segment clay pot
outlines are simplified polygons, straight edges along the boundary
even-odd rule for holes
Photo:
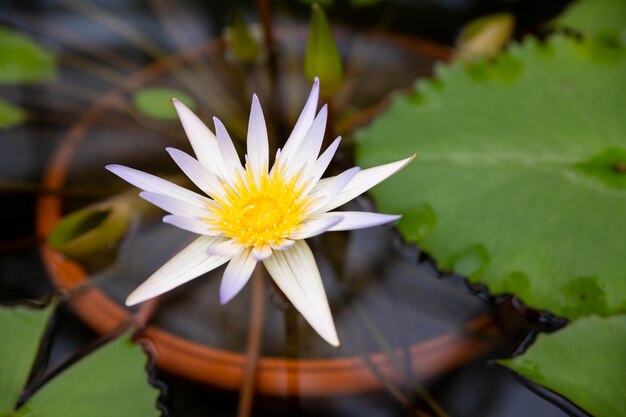
[[[380,351],[357,356],[322,358],[293,358],[261,356],[258,368],[257,391],[264,394],[314,396],[352,394],[382,389],[380,374],[392,381],[401,381],[406,376],[389,360],[388,353]],[[174,334],[154,325],[148,325],[140,335],[150,341],[158,365],[170,372],[207,384],[233,390],[240,388],[246,357],[241,353],[205,345]],[[96,121],[106,116],[108,105],[137,88],[177,67],[185,65],[203,56],[224,53],[225,44],[220,40],[215,40],[195,49],[157,61],[129,76],[125,84],[111,90],[91,106],[68,131],[43,174],[43,187],[54,189],[62,188],[68,180],[71,165],[77,150]],[[438,334],[396,351],[408,363],[415,377],[425,379],[441,374],[479,356],[491,346],[484,339],[474,337],[475,334],[494,334],[494,325],[489,315],[483,312],[468,319],[464,326]],[[71,299],[73,310],[91,327],[99,333],[110,332],[129,319],[130,310],[98,288],[89,285],[85,290],[76,293]],[[428,69],[435,60],[445,59],[449,52],[443,47],[413,38],[383,35],[363,35],[363,43],[370,46],[375,43],[382,47],[422,59]],[[70,290],[87,283],[89,274],[77,263],[64,257],[45,244],[41,248],[41,255],[50,276],[56,286]],[[50,194],[41,196],[37,205],[36,223],[39,236],[45,236],[64,213],[64,199]],[[344,128],[351,128],[368,120],[380,107],[381,94],[373,91],[357,105],[352,117],[343,123]],[[301,28],[279,30],[278,42],[298,42],[302,50],[307,32]],[[340,43],[353,39],[347,32],[340,32]],[[347,64],[348,82],[351,78],[350,71],[355,69]],[[341,101],[341,91],[336,99]]]

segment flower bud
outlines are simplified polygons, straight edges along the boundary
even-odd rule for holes
[[[304,63],[306,76],[312,81],[318,76],[322,89],[321,94],[325,97],[330,97],[336,93],[341,87],[343,79],[343,71],[341,58],[334,39],[328,22],[323,9],[317,4],[313,4],[311,21],[309,30],[309,34]]]

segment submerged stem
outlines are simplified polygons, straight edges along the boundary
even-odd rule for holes
[[[365,326],[376,341],[386,354],[390,362],[397,370],[403,374],[407,380],[411,380],[410,369],[406,369],[402,364],[399,357],[398,357],[393,348],[386,339],[365,310],[355,303],[355,310],[362,320]],[[417,382],[412,383],[414,389],[417,393],[426,403],[437,417],[449,417],[448,413],[443,408],[429,392],[424,386]],[[395,395],[398,398],[402,398]]]
[[[265,271],[261,265],[258,265],[254,271],[251,278],[252,292],[252,298],[250,316],[250,322],[247,347],[246,348],[246,359],[244,368],[243,379],[240,393],[237,417],[249,417],[251,413],[253,399],[259,358],[261,346],[265,307],[265,296],[264,291]]]
[[[290,358],[298,358],[298,354],[300,347],[300,340],[298,322],[298,311],[291,305],[286,309],[284,310],[285,332],[285,336],[287,351],[287,356]],[[298,373],[292,372],[286,372],[288,391],[293,394],[287,397],[289,413],[295,415],[299,414],[300,406],[299,391],[300,393],[299,378]]]

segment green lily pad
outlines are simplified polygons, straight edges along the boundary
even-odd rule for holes
[[[0,333],[3,339],[0,345],[0,416],[10,416],[20,396],[29,376],[37,354],[42,337],[53,309],[53,304],[43,309],[24,308],[20,306],[0,308]]]
[[[623,32],[626,27],[626,1],[622,0],[578,0],[572,4],[552,22],[552,26],[574,30],[585,35],[594,35],[600,32],[604,32],[608,31],[616,33]]]
[[[84,417],[159,416],[161,412],[155,407],[159,391],[149,384],[144,368],[147,359],[140,346],[132,342],[128,333],[92,352],[71,366],[61,372],[35,391],[24,404],[14,411],[15,407],[32,367],[48,320],[53,310],[53,305],[41,310],[36,310],[24,307],[0,307],[0,331],[3,340],[0,344],[0,415],[4,417]]]
[[[22,123],[26,118],[26,112],[22,109],[0,98],[0,129],[4,129],[13,127],[18,125]]]
[[[626,125],[623,118],[626,105],[626,48],[622,42],[609,47],[593,39],[580,41],[557,35],[543,44],[531,38],[494,60],[438,67],[436,80],[419,84],[415,94],[396,97],[388,110],[369,127],[357,132],[357,159],[360,166],[371,166],[396,160],[417,151],[419,157],[405,169],[372,191],[381,211],[403,215],[398,227],[408,241],[417,242],[435,258],[440,268],[455,271],[488,285],[493,293],[514,293],[531,306],[572,318],[590,314],[608,315],[626,311],[626,180]]]
[[[533,381],[545,386],[555,392],[565,396],[595,417],[613,417],[623,415],[626,408],[626,358],[623,353],[626,342],[626,316],[622,315],[608,318],[592,317],[582,318],[556,333],[539,335],[535,343],[522,355],[511,360],[500,361],[503,364]]]
[[[28,83],[46,81],[54,78],[56,73],[56,67],[55,58],[53,54],[45,49],[32,39],[25,35],[6,27],[0,27],[0,83]]]
[[[172,103],[172,97],[177,99],[192,109],[196,108],[195,101],[187,94],[181,91],[171,88],[149,87],[140,89],[134,92],[132,100],[135,106],[144,116],[155,119],[170,120],[174,120],[178,118],[174,105]]]

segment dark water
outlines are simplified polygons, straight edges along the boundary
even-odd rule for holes
[[[97,11],[83,9],[70,1],[4,2],[0,11],[0,22],[31,34],[60,57],[60,80],[44,86],[0,86],[0,94],[29,109],[31,117],[28,125],[0,133],[0,178],[13,180],[0,195],[3,213],[10,221],[3,222],[0,244],[0,302],[45,296],[53,290],[36,249],[39,241],[34,222],[39,180],[57,146],[64,140],[66,131],[95,100],[124,83],[130,75],[148,66],[158,56],[172,56],[183,50],[192,50],[221,34],[236,9],[255,22],[254,9],[246,2],[97,1]],[[468,288],[461,277],[440,275],[426,255],[404,244],[393,230],[378,228],[312,241],[341,335],[356,332],[339,353],[325,346],[307,326],[301,326],[296,350],[287,346],[280,302],[269,306],[262,347],[264,355],[310,357],[351,356],[381,349],[371,329],[378,329],[394,347],[416,344],[464,327],[468,321],[483,314],[492,318],[500,331],[486,352],[464,365],[419,383],[450,416],[553,416],[581,414],[567,402],[526,383],[507,370],[491,363],[489,359],[510,356],[533,330],[549,330],[563,323],[519,308],[508,297],[494,300],[481,288]],[[342,1],[329,15],[345,27],[338,38],[343,52],[351,59],[353,89],[343,94],[344,120],[337,120],[336,130],[347,129],[391,90],[409,87],[417,76],[429,76],[432,65],[466,19],[485,12],[511,10],[518,16],[518,35],[538,29],[539,24],[557,12],[564,2],[506,1],[501,2],[449,0],[438,2],[386,2],[374,8],[355,11]],[[162,173],[175,172],[165,161],[164,146],[186,147],[179,125],[147,120],[125,106],[131,93],[123,90],[118,99],[122,106],[111,105],[91,121],[69,167],[68,188],[96,187],[112,194],[117,185],[101,167],[110,162],[124,163]],[[182,287],[166,297],[151,322],[193,341],[241,352],[246,341],[248,288],[232,303],[222,308],[209,296],[217,292],[217,279],[204,279],[193,286]],[[211,70],[198,77],[200,89],[191,90],[205,119],[218,114],[236,137],[252,90],[271,97],[265,72],[233,71],[227,56],[204,51],[182,62],[177,69],[194,69],[200,63]],[[415,384],[402,384],[403,401],[384,390],[366,394],[318,398],[255,397],[253,415],[413,416],[424,404],[424,396],[417,393]],[[114,299],[120,300],[189,237],[151,220],[140,227],[126,243],[125,250],[107,266],[93,271],[104,276],[99,286]],[[308,19],[308,7],[287,1],[273,3],[279,36],[282,89],[289,111],[280,120],[290,127],[306,95],[307,83],[298,70],[306,34],[304,27],[296,25]],[[162,401],[171,416],[231,416],[237,411],[237,392],[202,386],[162,371],[155,371],[154,377],[169,387]],[[69,358],[78,348],[99,338],[64,305],[58,313],[48,361],[53,366]],[[368,30],[424,37],[445,45],[430,52],[402,47],[387,38],[362,38],[359,31]],[[189,92],[190,86],[172,68],[138,80],[139,86],[172,85]],[[93,198],[77,195],[63,199],[66,211],[86,205]],[[135,31],[111,29],[111,14]],[[350,156],[348,147],[339,156],[339,164],[349,164]],[[365,198],[354,203],[362,210],[371,203]],[[115,279],[122,269],[127,280]],[[128,261],[140,257],[142,262]]]

